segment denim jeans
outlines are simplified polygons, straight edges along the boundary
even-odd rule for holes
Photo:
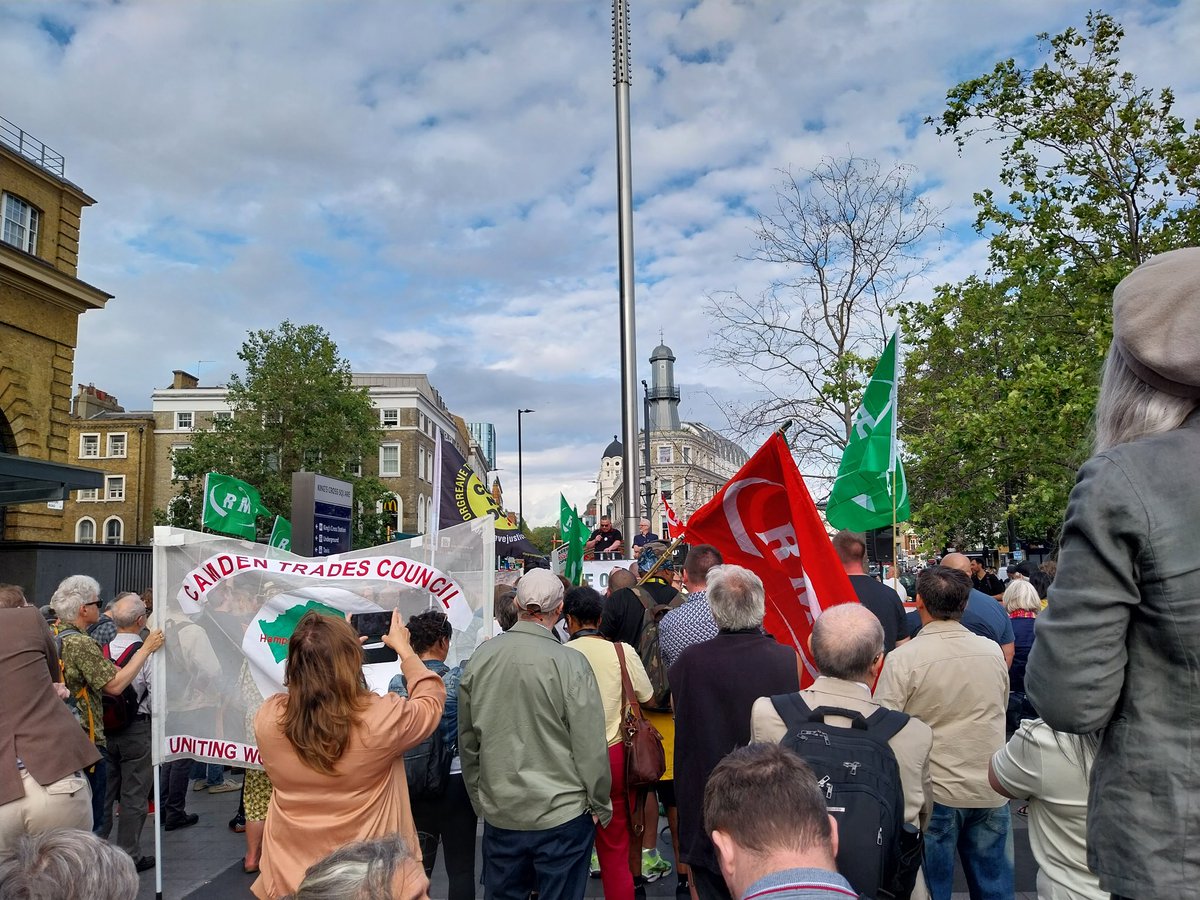
[[[191,769],[190,777],[192,781],[197,781],[204,780],[207,786],[211,787],[222,784],[224,780],[224,766],[216,764],[208,764],[198,761],[193,761]]]
[[[108,755],[105,747],[97,747],[101,754],[101,758],[90,771],[84,770],[92,792],[92,812],[93,820],[92,831],[99,836],[103,826],[104,816],[104,805],[107,789]]]
[[[950,900],[953,889],[955,850],[959,854],[972,900],[1010,900],[1014,895],[1014,855],[1009,808],[1007,804],[993,808],[957,808],[935,803],[925,835],[924,856],[924,869],[932,900]]]

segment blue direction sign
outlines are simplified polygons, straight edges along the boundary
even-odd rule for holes
[[[353,489],[351,483],[307,472],[293,473],[292,538],[292,552],[302,556],[321,557],[348,552],[352,549],[351,514],[353,503]]]
[[[351,549],[351,512],[349,507],[316,501],[314,505],[313,540],[313,556],[325,556],[345,552]]]

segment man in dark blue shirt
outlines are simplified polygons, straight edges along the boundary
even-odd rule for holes
[[[960,623],[971,632],[995,641],[1001,648],[1007,665],[1011,665],[1015,647],[1015,639],[1011,621],[1002,603],[973,588],[969,595],[966,608]],[[962,553],[950,553],[942,559],[942,565],[961,571],[971,577],[971,560]],[[907,617],[911,629],[910,636],[914,636],[921,628],[920,617],[914,612],[910,612]]]

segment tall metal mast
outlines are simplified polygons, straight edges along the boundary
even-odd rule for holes
[[[620,314],[622,423],[623,535],[627,552],[630,548],[638,527],[640,481],[636,441],[638,428],[637,367],[635,333],[634,269],[629,88],[630,83],[629,24],[628,0],[613,0],[614,81],[616,104]]]

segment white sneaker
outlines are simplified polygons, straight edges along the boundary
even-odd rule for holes
[[[243,784],[227,777],[219,784],[208,787],[209,794],[216,794],[241,790]]]

